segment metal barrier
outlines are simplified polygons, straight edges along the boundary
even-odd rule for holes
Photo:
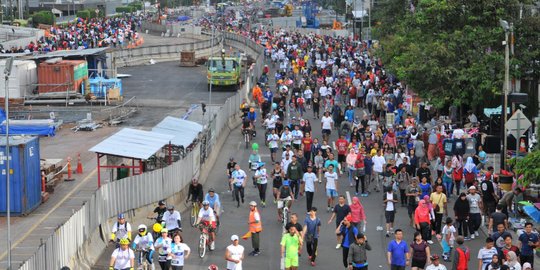
[[[202,163],[200,147],[196,147],[184,158],[167,167],[142,174],[107,183],[97,190],[87,202],[38,247],[37,251],[18,269],[27,270],[56,270],[72,262],[91,234],[102,224],[106,224],[109,218],[113,217],[120,213],[146,206],[164,198],[170,197],[184,189],[190,182],[193,176],[199,172]],[[263,49],[253,41],[247,41],[242,37],[235,34],[228,33],[224,36],[230,40],[244,43],[253,51],[259,53],[255,66],[250,70],[246,87],[242,87],[237,94],[227,99],[225,103],[213,117],[209,125],[211,138],[207,142],[207,151],[211,151],[217,142],[217,138],[223,135],[228,126],[229,120],[237,115],[243,98],[247,95],[251,78],[260,76],[263,67],[262,54]],[[105,230],[109,228],[101,227]]]

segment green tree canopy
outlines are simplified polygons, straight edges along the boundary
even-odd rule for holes
[[[517,0],[420,0],[411,2],[402,0],[389,0],[384,4],[380,5],[379,10],[375,16],[379,22],[375,30],[376,37],[380,40],[383,49],[379,53],[389,70],[403,80],[417,93],[438,107],[450,104],[476,106],[499,102],[496,94],[501,94],[504,76],[504,31],[499,24],[499,18],[512,22],[517,21],[521,2]],[[521,38],[533,45],[532,41],[540,37],[538,20],[526,19],[515,23],[516,34],[522,34]],[[531,60],[539,56],[523,52],[521,61],[513,60],[512,66],[519,65],[528,69],[538,63]]]

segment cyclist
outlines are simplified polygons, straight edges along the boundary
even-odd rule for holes
[[[155,216],[156,223],[160,223],[162,222],[163,214],[167,211],[166,207],[165,202],[166,201],[162,200],[158,202],[158,207],[155,208],[152,213],[155,214],[157,214],[156,218]],[[153,218],[151,213],[148,217],[149,218]]]
[[[247,116],[242,118],[242,124],[241,128],[242,134],[246,134],[247,132],[250,136],[249,137],[249,141],[251,140],[251,136],[253,136],[252,130],[253,132],[253,126],[251,122]]]
[[[160,231],[161,235],[162,236],[156,239],[154,247],[158,249],[158,262],[162,270],[167,270],[170,268],[171,264],[171,260],[170,251],[171,253],[172,240],[168,235],[168,231],[165,227]]]
[[[196,225],[201,225],[207,227],[209,232],[210,238],[211,239],[210,250],[214,250],[215,248],[215,235],[216,221],[216,217],[214,213],[214,211],[210,206],[210,205],[209,201],[204,200],[206,201],[203,201],[203,208],[199,211],[197,220]]]
[[[216,216],[216,220],[219,224],[219,218],[221,206],[219,195],[217,194],[213,188],[210,188],[208,192],[205,196],[204,200],[209,202],[210,203],[210,207],[213,209]]]
[[[204,198],[203,197],[204,193],[203,192],[203,188],[202,184],[198,183],[198,179],[193,177],[192,182],[192,183],[189,187],[188,195],[186,199],[186,203],[191,199],[192,202],[198,202],[199,204],[199,209]]]
[[[112,254],[109,265],[109,270],[114,270],[133,269],[135,262],[134,263],[135,256],[133,250],[129,249],[129,240],[126,238],[122,238],[119,242],[120,247],[116,248]]]
[[[110,241],[116,242],[117,243],[122,239],[126,239],[131,240],[131,233],[132,231],[131,226],[125,219],[125,215],[123,214],[118,214],[118,219],[113,226],[111,232],[111,236]]]
[[[247,118],[251,124],[252,128],[253,126],[254,128],[257,117],[257,114],[254,107],[252,106],[251,106],[247,115]]]
[[[179,212],[174,210],[175,209],[174,205],[169,205],[168,207],[168,211],[164,214],[163,219],[163,223],[165,223],[164,227],[168,230],[169,236],[175,235],[174,234],[179,231],[182,231],[181,222],[181,217]]]
[[[284,180],[282,185],[279,189],[277,195],[277,204],[278,220],[281,222],[283,218],[281,209],[285,206],[285,201],[287,204],[287,206],[290,210],[292,206],[292,201],[294,200],[294,196],[292,190],[289,185],[291,181],[287,180]]]
[[[144,259],[146,259],[152,270],[156,269],[155,268],[153,261],[154,246],[153,244],[154,240],[153,239],[152,234],[147,233],[147,226],[143,224],[138,226],[138,233],[133,242],[132,243],[132,250],[143,251],[138,254],[138,265],[142,265]]]
[[[246,180],[247,176],[245,172],[241,169],[239,164],[236,164],[235,167],[234,171],[231,173],[230,184],[233,187],[235,200],[237,201],[237,207],[238,209],[240,202],[240,198],[238,197],[242,197],[241,198],[242,203],[244,203],[244,188],[246,184]]]

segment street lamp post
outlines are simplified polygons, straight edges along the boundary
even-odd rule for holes
[[[503,135],[503,148],[501,152],[501,158],[500,160],[501,170],[506,169],[505,165],[506,165],[507,140],[507,132],[505,126],[507,119],[508,95],[510,90],[509,67],[509,32],[511,28],[508,22],[501,19],[499,22],[501,27],[505,30],[505,39],[504,43],[505,47],[505,74],[503,90],[504,90],[504,99],[502,111],[503,121],[504,121],[501,126],[502,131]]]
[[[8,263],[7,270],[12,270],[11,266],[12,262],[11,257],[11,231],[10,218],[11,212],[10,183],[10,154],[9,131],[9,87],[9,78],[14,61],[14,57],[10,57],[6,62],[4,71],[5,79],[5,102],[6,124],[6,132],[5,136],[6,140],[6,156],[5,154],[6,162],[6,201],[7,231],[7,255]]]

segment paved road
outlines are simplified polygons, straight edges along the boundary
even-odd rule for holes
[[[229,135],[226,142],[220,152],[220,156],[210,174],[205,187],[205,191],[210,187],[214,187],[219,194],[225,211],[222,215],[222,224],[216,244],[216,249],[201,260],[197,255],[198,230],[184,225],[184,239],[195,253],[187,260],[185,269],[204,269],[212,263],[225,268],[224,251],[232,234],[242,235],[247,231],[248,203],[252,200],[258,201],[258,191],[253,187],[248,185],[246,189],[246,203],[237,208],[232,199],[231,194],[227,192],[224,171],[229,156],[234,156],[244,170],[248,173],[247,162],[250,151],[245,149],[240,131],[236,130]],[[280,269],[280,251],[279,242],[282,231],[277,219],[276,206],[270,203],[266,208],[258,208],[262,216],[263,231],[261,238],[261,255],[257,257],[248,257],[247,253],[251,252],[251,242],[243,240],[239,243],[246,248],[246,258],[244,262],[244,269]],[[377,226],[384,226],[384,214],[380,193],[373,193],[368,198],[360,198],[367,212],[367,236],[373,249],[368,254],[369,268],[389,269],[386,263],[386,246],[391,238],[386,238],[383,232],[375,230]],[[317,263],[317,269],[332,269],[343,268],[341,261],[341,250],[335,250],[336,241],[334,233],[336,223],[326,224],[331,214],[326,212],[326,200],[324,192],[324,184],[320,184],[317,188],[313,205],[320,209],[318,215],[322,221],[321,233]],[[409,220],[407,216],[406,208],[399,208],[396,217],[396,222],[394,228],[402,228],[405,233],[405,240],[408,242],[412,240],[414,229],[408,225]],[[480,239],[466,243],[473,250],[470,265],[471,269],[476,269],[477,265],[476,254],[483,244],[484,235]],[[305,198],[301,198],[293,204],[292,211],[298,213],[301,221],[305,219]],[[264,145],[262,136],[258,135],[255,139],[261,146],[260,151],[263,161],[270,165],[270,158],[268,149]],[[340,194],[354,194],[354,189],[348,186],[345,174],[340,179]],[[321,137],[320,122],[311,118],[311,112],[307,112],[307,116],[312,122],[314,137]],[[102,255],[95,269],[103,269],[112,251],[107,249]],[[300,261],[300,269],[309,267],[305,248]],[[441,245],[436,241],[432,246],[432,252],[441,254]],[[267,192],[268,202],[272,196],[270,186]],[[189,220],[188,213],[182,213],[182,219]],[[331,141],[337,139],[336,132],[332,133]],[[257,134],[265,134],[259,126]],[[449,205],[449,210],[453,205],[453,199]],[[136,222],[131,226],[138,226]]]

